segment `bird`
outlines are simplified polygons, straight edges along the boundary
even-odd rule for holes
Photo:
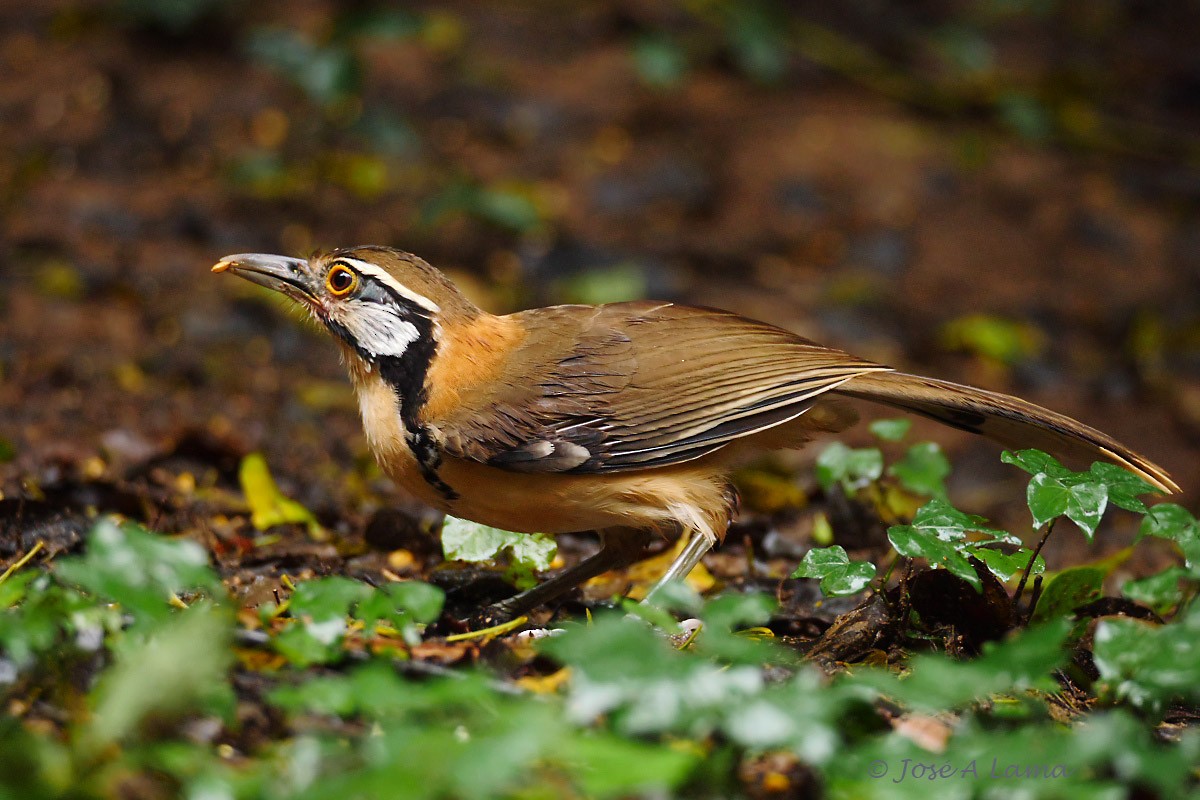
[[[687,535],[686,542],[651,592],[685,576],[723,537],[737,514],[737,496],[729,474],[750,453],[801,446],[819,434],[839,432],[858,418],[838,397],[874,401],[991,438],[1008,447],[1044,449],[1064,459],[1109,461],[1125,468],[1162,493],[1180,490],[1164,469],[1098,430],[1017,397],[904,372],[811,341],[784,329],[725,310],[653,301],[543,307],[496,316],[472,303],[445,275],[418,256],[389,247],[370,245],[319,252],[307,258],[251,253],[224,256],[211,271],[228,272],[288,296],[305,308],[339,345],[358,401],[366,438],[382,470],[396,484],[436,510],[511,532],[551,534],[596,531],[602,544],[598,552],[532,588],[490,606],[484,619],[509,619],[551,601],[600,573],[632,564],[655,536]]]

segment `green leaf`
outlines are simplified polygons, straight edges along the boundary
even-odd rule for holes
[[[554,539],[542,534],[517,534],[517,540],[509,545],[509,550],[514,561],[518,564],[535,570],[542,571],[549,569],[555,557],[557,550],[557,545]]]
[[[556,554],[556,544],[553,539],[542,534],[513,533],[448,515],[443,524],[441,536],[445,559],[478,562],[494,560],[504,551],[508,551],[515,564],[529,569],[548,570]]]
[[[1058,688],[1051,674],[1067,662],[1068,657],[1063,645],[1070,628],[1066,622],[1061,620],[1023,630],[1005,641],[984,643],[981,657],[965,662],[942,655],[920,654],[909,659],[909,675],[903,679],[892,672],[877,669],[861,671],[845,682],[870,686],[907,706],[930,711],[943,711],[962,707],[993,694],[1018,692],[1036,689],[1052,691]]]
[[[251,453],[242,460],[239,469],[239,480],[247,502],[251,510],[251,522],[257,530],[264,531],[276,525],[293,523],[306,525],[311,536],[318,539],[324,535],[324,531],[312,513],[301,504],[285,496],[280,490],[272,477],[264,457],[261,453]]]
[[[942,538],[934,531],[921,529],[911,525],[907,526],[891,526],[888,531],[888,537],[898,554],[908,558],[924,558],[932,568],[945,568],[953,574],[968,582],[978,590],[982,591],[982,583],[974,569],[955,543]]]
[[[1078,526],[1084,531],[1089,541],[1091,541],[1107,507],[1108,499],[1108,488],[1102,484],[1081,483],[1071,487],[1066,514]]]
[[[1178,567],[1170,567],[1156,574],[1140,579],[1127,581],[1123,585],[1121,591],[1124,596],[1134,601],[1145,605],[1160,613],[1164,613],[1178,604],[1182,598],[1180,580],[1188,576],[1188,571]]]
[[[933,533],[943,540],[963,539],[968,532],[975,532],[985,535],[989,541],[1002,541],[1017,544],[1021,541],[1004,531],[990,528],[985,525],[987,519],[974,515],[969,515],[957,509],[941,498],[934,498],[921,507],[914,516],[912,523],[913,527]]]
[[[17,454],[15,446],[8,440],[0,435],[0,463],[8,463],[15,459]]]
[[[206,590],[215,598],[224,598],[224,586],[210,567],[207,551],[189,539],[172,539],[151,533],[133,523],[119,523],[108,517],[97,523],[88,535],[85,555],[61,559],[54,564],[54,573],[64,580],[102,598],[118,603],[139,622],[165,619],[172,612],[167,602],[173,594],[198,589]]]
[[[1149,509],[1138,497],[1148,494],[1161,494],[1160,491],[1129,471],[1114,464],[1103,462],[1094,462],[1087,474],[1092,482],[1100,484],[1107,488],[1109,502],[1125,510],[1145,514]]]
[[[778,82],[785,74],[788,63],[787,19],[778,13],[776,8],[769,4],[742,1],[724,6],[729,17],[726,33],[734,62],[747,76],[764,83]]]
[[[1028,486],[1027,493],[1027,504],[1032,514],[1035,528],[1040,528],[1052,520],[1066,513],[1070,498],[1070,489],[1059,480],[1044,472],[1033,477]]]
[[[1107,489],[1103,484],[1087,483],[1069,483],[1045,473],[1039,473],[1030,481],[1027,492],[1027,502],[1034,520],[1034,527],[1040,528],[1055,518],[1065,515],[1083,530],[1089,541],[1093,538],[1095,531],[1101,520],[1108,501]]]
[[[932,442],[920,442],[908,448],[902,460],[888,468],[888,473],[896,477],[905,488],[915,493],[944,499],[947,493],[944,480],[951,472],[950,464],[938,445]]]
[[[370,596],[374,590],[367,584],[348,578],[336,575],[319,578],[298,583],[289,600],[289,612],[294,618],[308,617],[317,622],[321,622],[331,619],[345,618],[353,605]]]
[[[1056,459],[1043,451],[1031,449],[1016,451],[1005,451],[1001,453],[1001,461],[1018,467],[1033,476],[1043,473],[1056,478],[1064,478],[1072,473]]]
[[[289,599],[288,609],[295,622],[272,640],[273,647],[290,661],[300,666],[337,661],[343,656],[342,643],[348,628],[347,617],[354,605],[372,595],[373,591],[369,585],[342,576],[329,576],[299,583]],[[370,614],[377,609],[369,609]]]
[[[1032,550],[1023,548],[1010,554],[1006,554],[998,550],[985,547],[971,548],[971,553],[986,565],[991,572],[1002,582],[1010,581],[1019,574],[1023,574],[1033,554]],[[1030,572],[1031,576],[1043,573],[1046,568],[1045,562],[1039,554]]]
[[[670,789],[682,783],[701,757],[698,752],[650,745],[639,741],[608,735],[573,735],[564,744],[562,757],[569,766],[569,774],[587,797],[671,796]]]
[[[1094,566],[1082,566],[1066,569],[1056,574],[1047,584],[1038,602],[1033,618],[1034,622],[1049,621],[1070,615],[1078,608],[1099,598],[1102,594],[1102,587],[1106,574],[1105,570]]]
[[[1139,536],[1153,536],[1167,539],[1180,543],[1200,541],[1200,523],[1185,507],[1172,503],[1159,503],[1149,509],[1147,516],[1142,520]]]
[[[257,30],[249,37],[248,48],[250,55],[290,80],[306,94],[311,101],[323,105],[331,105],[346,99],[361,89],[361,65],[353,52],[342,44],[334,43],[324,46],[315,46],[291,30]]]
[[[1200,604],[1193,604],[1186,614],[1172,625],[1156,626],[1127,619],[1103,619],[1096,626],[1093,648],[1094,663],[1100,674],[1102,691],[1115,699],[1127,701],[1136,707],[1159,712],[1170,702],[1177,699],[1192,702],[1200,699]]]
[[[817,459],[816,474],[819,483],[825,491],[830,491],[835,483],[840,483],[847,492],[852,492],[878,479],[883,474],[883,453],[877,448],[852,449],[839,442],[834,442],[823,451]]]
[[[912,420],[902,417],[898,418],[873,420],[868,426],[871,433],[882,440],[895,442],[903,439],[909,431],[912,425]]]
[[[166,715],[173,716],[195,708],[226,711],[232,708],[234,697],[224,677],[233,657],[230,642],[233,621],[229,614],[204,604],[199,604],[184,611],[155,629],[141,644],[121,653],[115,666],[105,674],[95,691],[95,713],[86,735],[96,745],[128,738],[145,719]]]
[[[862,590],[876,575],[876,566],[869,562],[861,561],[851,562],[844,548],[836,546],[811,549],[790,577],[797,578],[819,578],[822,592],[827,596],[840,596],[854,594]]]
[[[1051,456],[1039,450],[1029,449],[1021,451],[1002,453],[1001,461],[1015,465],[1035,476],[1044,474],[1073,489],[1084,486],[1094,487],[1090,489],[1078,489],[1072,509],[1064,512],[1086,531],[1090,524],[1093,533],[1096,507],[1103,513],[1103,504],[1098,499],[1102,491],[1108,502],[1121,508],[1138,513],[1146,513],[1147,508],[1138,496],[1159,491],[1140,478],[1122,467],[1106,462],[1094,462],[1087,472],[1072,472]],[[1076,519],[1073,513],[1081,519]]]
[[[418,626],[436,621],[441,613],[444,602],[444,592],[438,587],[419,581],[406,581],[388,584],[376,590],[368,597],[358,602],[354,612],[356,618],[362,620],[366,629],[370,631],[381,621],[386,621],[401,632],[406,642],[412,645],[420,641]]]

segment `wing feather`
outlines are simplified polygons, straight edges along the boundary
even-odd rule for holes
[[[741,438],[797,418],[811,407],[816,398],[861,374],[888,369],[812,343],[782,329],[717,310],[665,304],[627,303],[595,307],[563,306],[519,315],[530,336],[512,355],[508,375],[532,376],[532,380],[464,392],[462,405],[451,418],[426,421],[437,434],[446,453],[517,471],[604,472],[651,468],[698,458]]]

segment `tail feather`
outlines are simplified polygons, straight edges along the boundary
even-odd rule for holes
[[[932,418],[947,425],[982,435],[1009,447],[1042,449],[1062,458],[1085,460],[1105,459],[1124,467],[1163,492],[1174,493],[1181,490],[1165,470],[1101,432],[1071,418],[1012,396],[939,380],[895,372],[873,372],[857,376],[836,390],[840,394],[886,404]]]

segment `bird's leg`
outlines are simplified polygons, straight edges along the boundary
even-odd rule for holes
[[[600,531],[602,546],[597,553],[532,588],[487,607],[482,614],[483,618],[494,623],[518,616],[561,595],[593,577],[609,570],[622,568],[636,561],[643,552],[650,535],[646,532],[634,529],[619,528]]]
[[[662,576],[649,591],[642,602],[646,603],[669,582],[685,579],[706,553],[711,549],[713,542],[710,538],[699,531],[692,531],[687,543],[669,566]]]

